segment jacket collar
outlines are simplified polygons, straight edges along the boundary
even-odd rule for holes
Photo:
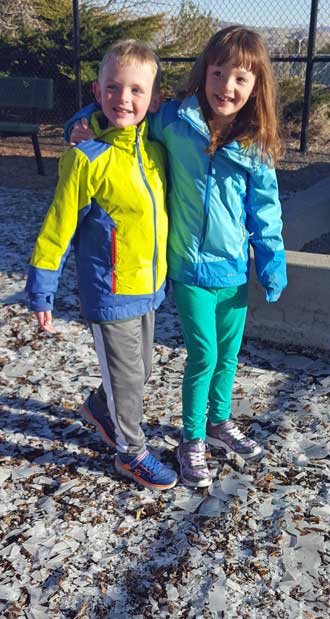
[[[184,99],[181,104],[178,111],[178,116],[186,121],[196,130],[208,140],[209,143],[210,139],[210,134],[208,126],[204,118],[198,99],[195,94]]]
[[[185,120],[209,142],[210,142],[210,132],[207,124],[204,118],[202,110],[196,95],[192,95],[185,98],[182,102],[178,110],[178,116]],[[254,168],[258,163],[253,154],[252,150],[244,148],[243,144],[237,141],[232,141],[221,148],[221,155],[238,162],[246,168]]]
[[[130,148],[135,145],[137,139],[138,137],[140,143],[146,141],[148,133],[148,127],[146,119],[138,126],[134,125],[123,128],[120,128],[112,126],[108,126],[107,120],[102,111],[101,110],[93,113],[90,121],[91,127],[99,140],[126,148]]]

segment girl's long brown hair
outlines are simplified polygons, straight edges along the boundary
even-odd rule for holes
[[[181,99],[188,95],[196,94],[199,100],[203,114],[209,126],[211,134],[211,141],[208,152],[213,154],[217,148],[234,140],[238,140],[246,147],[252,147],[262,160],[275,164],[281,152],[281,143],[279,134],[277,89],[269,56],[262,38],[255,32],[238,25],[234,25],[226,28],[213,35],[193,66],[185,84],[177,92],[177,96]],[[238,113],[229,131],[225,136],[211,125],[211,110],[205,95],[206,74],[208,65],[221,65],[232,61],[235,66],[242,67],[253,72],[256,78],[254,88],[250,97],[244,106]]]

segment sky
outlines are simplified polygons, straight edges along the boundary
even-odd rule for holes
[[[199,5],[202,10],[209,10],[222,21],[236,22],[251,26],[283,27],[298,28],[302,27],[307,28],[309,27],[311,0],[201,0],[196,0],[195,4]],[[330,27],[330,0],[319,0],[318,7],[318,25],[326,25]]]
[[[187,4],[191,1],[203,13],[211,12],[211,14],[222,22],[241,23],[253,27],[272,27],[291,28],[308,30],[309,26],[312,0],[184,0]],[[177,14],[182,0],[112,0],[111,5],[114,10],[126,6],[130,7],[135,14],[154,14],[160,12],[166,12],[169,17]],[[318,26],[330,26],[330,0],[318,0]],[[107,4],[106,0],[96,0],[102,5]]]

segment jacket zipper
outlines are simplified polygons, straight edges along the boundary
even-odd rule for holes
[[[207,222],[209,211],[209,203],[211,190],[212,172],[213,156],[211,156],[208,169],[206,189],[205,195],[204,208],[204,215],[202,232],[200,241],[199,246],[199,254],[198,259],[201,263],[201,255],[206,234]],[[242,238],[240,246],[240,253],[243,261],[245,261],[245,255],[244,257],[243,247],[245,240],[246,236],[245,229],[242,223],[242,210],[241,208],[239,222],[242,234]]]
[[[209,201],[211,190],[212,171],[212,167],[214,155],[211,155],[208,170],[204,206],[204,216],[203,223],[202,232],[199,245],[198,256],[198,261],[201,262],[201,256],[203,245],[205,240],[207,223],[207,219],[209,211]],[[192,120],[184,111],[179,116],[183,119],[187,121],[198,133],[204,137],[209,140],[209,133]],[[244,262],[245,258],[243,250],[243,246],[245,241],[246,235],[246,231],[242,223],[242,210],[241,208],[239,223],[241,230],[242,234],[242,238],[240,246],[240,254]]]
[[[151,198],[152,202],[154,218],[154,242],[153,267],[153,291],[155,295],[156,289],[156,267],[158,250],[157,247],[157,238],[156,234],[157,222],[156,206],[154,196],[151,188],[149,184],[145,175],[142,159],[140,148],[140,130],[141,129],[137,128],[136,135],[136,148],[139,166],[142,178]]]
[[[201,255],[203,246],[205,239],[206,233],[207,221],[209,210],[209,202],[211,190],[212,173],[213,155],[210,158],[207,176],[207,180],[205,196],[204,205],[204,212],[202,232],[199,245],[199,261],[201,261]]]
[[[243,246],[245,241],[246,236],[246,232],[245,228],[242,223],[242,210],[241,208],[240,215],[240,219],[239,221],[242,233],[242,239],[240,247],[240,253],[243,261],[245,261],[245,258],[243,250]]]

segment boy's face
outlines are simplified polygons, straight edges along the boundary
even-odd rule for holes
[[[110,57],[102,72],[101,77],[94,85],[94,94],[110,124],[119,128],[124,128],[128,126],[137,125],[143,120],[147,112],[153,96],[153,87],[155,76],[155,69],[151,64],[147,63],[144,64],[138,61],[122,64],[115,55]]]

